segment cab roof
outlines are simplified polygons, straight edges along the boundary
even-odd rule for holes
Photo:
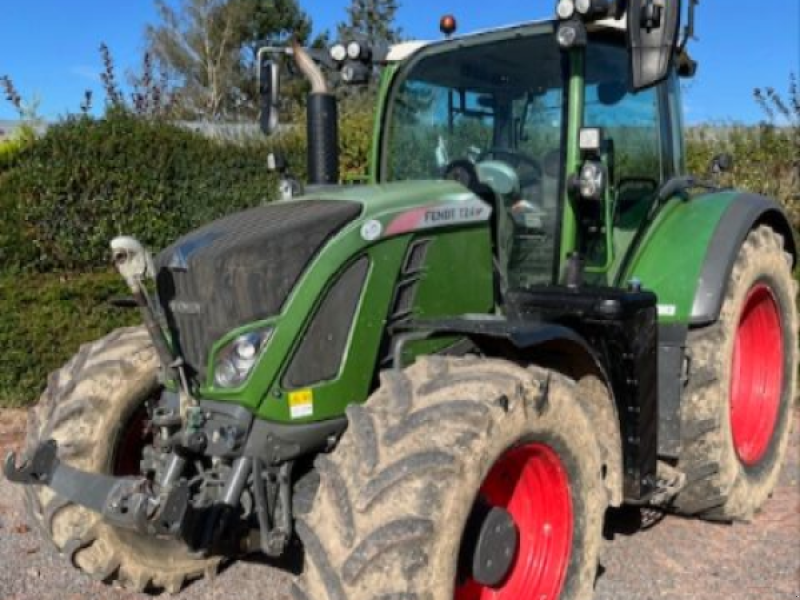
[[[433,44],[438,43],[443,40],[433,41],[414,40],[401,43],[392,46],[387,57],[386,62],[391,63],[397,63],[402,62],[414,55],[420,50]],[[610,30],[617,31],[625,31],[627,28],[627,22],[625,18],[620,19],[605,19],[592,24],[588,27],[592,31]],[[553,23],[553,20],[547,21],[533,21],[520,23],[491,29],[480,30],[461,36],[456,36],[455,39],[462,38],[468,38],[476,35],[518,28],[524,26],[548,23]]]

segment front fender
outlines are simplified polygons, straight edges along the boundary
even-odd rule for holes
[[[646,289],[656,292],[659,300],[659,319],[662,324],[688,324],[694,326],[708,325],[718,320],[734,263],[742,244],[751,230],[762,224],[768,224],[784,237],[787,251],[797,260],[797,247],[789,220],[783,208],[776,202],[762,196],[734,191],[722,191],[703,195],[688,201],[675,198],[666,206],[652,224],[622,280],[640,279]]]

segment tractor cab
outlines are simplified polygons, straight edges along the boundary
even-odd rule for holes
[[[593,24],[586,33],[583,47],[565,49],[560,42],[558,22],[526,25],[423,46],[402,64],[390,69],[376,177],[381,183],[413,180],[454,179],[473,191],[493,207],[493,243],[502,281],[512,288],[563,283],[568,250],[580,252],[589,282],[613,285],[638,232],[647,220],[659,190],[670,179],[685,172],[682,136],[669,134],[681,126],[678,77],[674,72],[656,85],[637,91],[630,62],[625,22],[612,20]]]

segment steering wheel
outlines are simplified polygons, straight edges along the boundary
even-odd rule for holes
[[[539,184],[543,176],[543,169],[539,161],[521,152],[505,148],[491,148],[480,155],[477,162],[482,162],[488,160],[496,160],[506,163],[517,171],[520,180],[520,184],[523,189]]]
[[[444,175],[444,179],[455,181],[472,191],[477,193],[480,186],[480,181],[475,164],[466,159],[460,159],[452,162],[445,168]]]

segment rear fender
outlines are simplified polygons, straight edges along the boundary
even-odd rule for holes
[[[688,201],[676,198],[667,205],[653,223],[636,252],[629,269],[619,277],[621,281],[640,280],[645,288],[655,293],[658,297],[660,323],[702,326],[716,322],[719,317],[731,272],[740,248],[750,231],[762,224],[768,224],[784,237],[785,249],[797,262],[797,246],[789,219],[781,206],[776,202],[762,196],[734,191],[723,191],[700,196]]]
[[[750,232],[761,225],[768,225],[783,237],[785,250],[793,257],[793,264],[797,265],[797,251],[796,242],[789,219],[783,208],[774,201],[765,197],[753,194],[741,194],[731,204],[718,224],[710,243],[703,264],[692,308],[690,325],[695,326],[703,326],[716,322],[719,318],[733,267],[742,246]]]

